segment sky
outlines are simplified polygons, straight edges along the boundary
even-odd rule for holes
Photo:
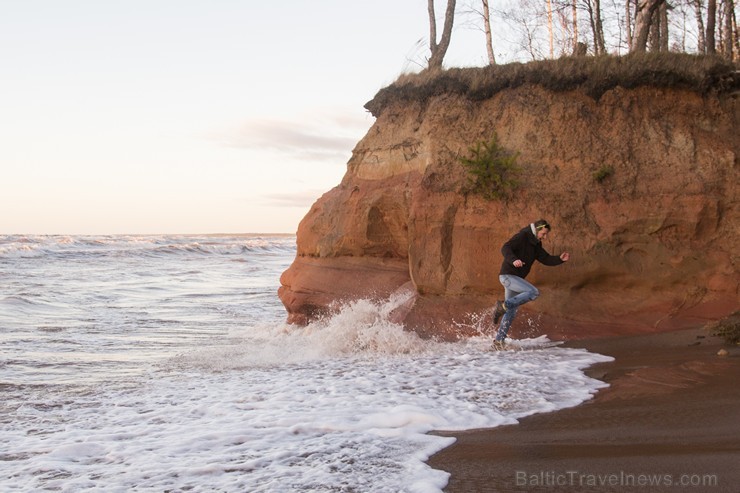
[[[353,149],[375,120],[362,106],[404,72],[419,71],[428,53],[427,0],[284,0],[277,2],[249,0],[0,0],[0,234],[123,234],[294,233],[313,202],[340,182]],[[459,20],[446,59],[445,66],[479,66],[487,64],[484,33]],[[439,32],[445,3],[438,0]]]

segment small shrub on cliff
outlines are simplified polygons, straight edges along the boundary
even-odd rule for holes
[[[460,161],[467,170],[470,176],[470,191],[481,195],[488,200],[493,200],[503,198],[512,190],[518,187],[519,183],[515,177],[522,171],[516,162],[518,154],[506,150],[500,146],[496,134],[489,141],[478,142],[475,146],[469,147],[470,157],[461,157]]]
[[[614,168],[610,165],[604,165],[593,173],[593,177],[598,183],[602,183],[606,179],[614,173]]]
[[[740,345],[740,312],[735,312],[730,316],[722,320],[721,320],[712,327],[712,334],[716,336],[721,337],[729,344]]]

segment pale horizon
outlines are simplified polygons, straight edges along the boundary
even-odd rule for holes
[[[292,234],[317,198],[340,183],[353,148],[375,121],[362,106],[405,71],[418,71],[427,53],[428,20],[425,1],[398,3],[384,0],[365,6],[335,0],[314,8],[304,2],[237,4],[221,1],[190,5],[168,0],[114,4],[74,0],[62,4],[48,0],[8,3],[0,7],[0,50],[2,54],[0,104],[0,166],[0,234],[54,235],[251,234]],[[459,20],[446,60],[446,66],[481,66],[487,64],[484,34]]]

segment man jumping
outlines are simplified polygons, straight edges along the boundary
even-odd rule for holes
[[[542,240],[546,238],[552,228],[546,220],[541,219],[525,227],[509,239],[503,246],[501,250],[504,258],[500,271],[499,279],[505,290],[505,302],[497,301],[494,311],[494,324],[498,323],[503,316],[492,347],[497,350],[504,349],[506,336],[517,312],[519,306],[536,299],[539,295],[538,289],[533,285],[525,280],[535,260],[549,266],[559,265],[569,260],[569,252],[564,252],[558,256],[550,255],[542,246]]]

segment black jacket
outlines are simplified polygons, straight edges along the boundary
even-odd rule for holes
[[[500,271],[500,275],[513,275],[524,278],[528,275],[535,260],[549,266],[555,266],[563,263],[559,256],[554,256],[545,251],[541,243],[533,232],[530,224],[517,233],[506,242],[501,249],[504,259]],[[518,268],[513,265],[513,262],[518,259],[522,260],[524,265]]]

